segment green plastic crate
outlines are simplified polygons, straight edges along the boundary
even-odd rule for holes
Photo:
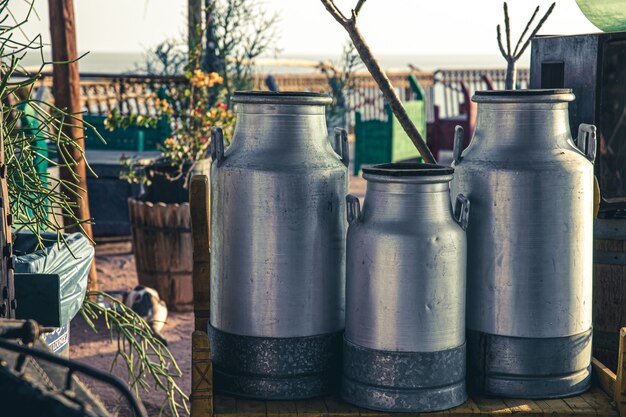
[[[162,145],[172,132],[169,122],[165,119],[160,120],[155,128],[130,127],[126,129],[114,129],[112,132],[106,129],[104,123],[106,116],[85,115],[83,120],[93,126],[106,141],[105,144],[87,128],[86,133],[85,148],[93,150],[124,150],[141,152],[146,151],[158,150],[159,145]]]
[[[363,164],[376,164],[394,162],[411,159],[420,159],[420,154],[388,106],[385,106],[387,113],[387,121],[371,120],[363,121],[360,112],[356,112],[355,119],[355,140],[354,175],[358,175]],[[417,99],[403,103],[409,117],[413,122],[422,136],[426,138],[426,118],[425,95],[423,90],[414,77],[410,76],[409,81],[416,94]]]

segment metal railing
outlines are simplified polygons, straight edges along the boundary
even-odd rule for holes
[[[187,80],[181,76],[114,75],[108,74],[82,73],[80,89],[84,112],[89,115],[105,115],[115,107],[123,113],[155,114],[155,101],[160,97],[171,96],[170,91],[186,87]],[[456,69],[454,70],[438,70],[434,72],[417,72],[413,71],[389,72],[388,76],[395,88],[401,100],[410,100],[415,97],[407,78],[410,74],[414,75],[426,92],[427,100],[427,116],[429,121],[433,120],[434,106],[439,105],[439,117],[450,117],[460,114],[462,105],[466,99],[464,93],[472,94],[477,90],[491,88],[499,89],[504,87],[505,69]],[[364,120],[385,119],[387,115],[384,106],[385,100],[376,83],[368,73],[355,73],[353,77],[352,87],[347,93],[350,114],[359,111]],[[291,74],[273,75],[281,91],[295,91],[330,92],[327,75],[319,73],[312,74]],[[522,89],[528,85],[529,69],[519,69],[518,74],[518,81]],[[266,75],[256,75],[254,79],[254,89],[267,90],[265,83]],[[51,85],[52,79],[48,74],[42,81],[44,85]]]

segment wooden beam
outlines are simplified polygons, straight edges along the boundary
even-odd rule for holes
[[[196,175],[192,177],[190,185],[190,206],[191,224],[193,248],[193,266],[192,270],[193,288],[194,310],[195,330],[206,332],[209,320],[210,298],[210,250],[209,246],[210,232],[210,195],[209,180],[207,176],[203,175]]]
[[[614,400],[616,403],[621,417],[626,416],[626,368],[626,328],[621,328],[620,331],[619,346],[619,350],[617,372],[614,395]]]
[[[611,397],[613,397],[615,392],[616,375],[607,367],[604,364],[594,357],[592,360],[592,366],[593,370],[592,374],[595,381],[605,393]]]
[[[73,0],[48,0],[51,38],[52,56],[54,61],[59,63],[53,65],[53,94],[56,107],[74,115],[77,119],[69,121],[63,128],[64,133],[73,139],[80,148],[84,151],[84,131],[82,121],[80,93],[80,79],[77,58],[76,30]],[[67,193],[68,198],[76,204],[72,214],[78,219],[87,220],[91,218],[88,200],[86,178],[86,165],[81,150],[71,147],[58,150],[70,156],[78,163],[71,167],[61,167],[60,176],[62,180],[77,184],[82,190],[77,197],[71,193]],[[97,275],[94,259],[89,276],[89,290],[97,290]],[[90,224],[84,223],[83,228],[87,235],[92,238],[92,229]],[[66,231],[71,232],[79,231],[79,227],[67,227]],[[74,180],[77,175],[78,181]]]
[[[213,411],[212,361],[209,338],[206,332],[209,321],[210,293],[210,253],[209,249],[210,229],[210,191],[209,178],[204,175],[196,175],[191,178],[190,189],[190,208],[193,249],[193,287],[195,331],[192,336],[192,381],[190,398],[191,408],[191,417],[212,417]]]
[[[192,361],[190,405],[191,409],[190,417],[213,417],[213,397],[212,374],[212,364],[210,347],[208,335],[205,332],[196,330],[192,335]]]

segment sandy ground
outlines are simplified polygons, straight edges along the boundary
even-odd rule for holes
[[[130,238],[100,241],[96,247],[96,262],[100,289],[104,291],[116,291],[132,289],[138,283]],[[117,340],[113,344],[103,322],[97,323],[99,333],[95,333],[87,326],[82,317],[78,316],[72,321],[70,336],[71,340],[70,355],[71,359],[80,361],[106,371],[110,370],[115,356]],[[186,394],[190,393],[191,357],[191,334],[193,330],[193,313],[175,313],[170,311],[167,323],[162,333],[168,341],[170,350],[176,359],[183,375],[177,382]],[[99,385],[91,381],[85,381],[110,411],[121,416],[129,415],[125,401],[113,390],[108,387]],[[166,396],[161,391],[153,390],[140,395],[150,416],[158,416]],[[351,176],[350,181],[350,192],[362,199],[365,193],[365,181],[360,178]],[[119,362],[111,372],[125,380],[127,375],[124,367]],[[166,408],[164,415],[171,415]]]

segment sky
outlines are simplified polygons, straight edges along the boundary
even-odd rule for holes
[[[375,54],[400,55],[458,54],[463,55],[498,54],[495,32],[495,26],[503,21],[501,0],[367,0],[358,19],[360,28]],[[76,17],[78,47],[79,51],[104,52],[142,52],[168,38],[184,39],[186,27],[186,0],[74,0]],[[283,55],[338,55],[348,35],[328,13],[319,0],[264,0],[264,6],[269,13],[276,12],[280,14],[278,47]],[[556,8],[539,34],[563,34],[586,33],[599,31],[582,14],[574,0],[557,0]],[[552,0],[508,0],[514,43],[537,4],[544,13]],[[24,31],[29,34],[43,33],[45,42],[49,39],[47,0],[34,0],[38,17],[32,16]],[[17,19],[24,16],[26,0],[12,0],[12,9]],[[337,4],[347,15],[356,0],[337,0]]]

